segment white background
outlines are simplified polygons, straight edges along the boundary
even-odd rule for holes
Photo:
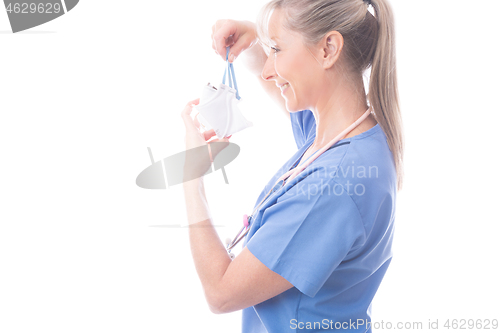
[[[218,316],[209,311],[190,253],[187,228],[175,228],[186,216],[181,185],[165,190],[145,190],[135,185],[136,176],[151,163],[146,147],[151,147],[156,160],[184,150],[184,130],[180,113],[187,102],[198,97],[204,84],[221,82],[225,62],[211,50],[211,27],[218,18],[254,20],[264,1],[191,1],[174,3],[165,1],[83,1],[65,16],[27,31],[12,35],[6,12],[0,9],[0,200],[0,332],[240,332],[241,311]],[[406,140],[404,189],[398,194],[394,258],[373,303],[373,322],[422,321],[426,329],[429,320],[438,320],[441,328],[446,319],[499,319],[498,196],[498,78],[498,1],[392,1],[396,21],[398,76]],[[267,181],[296,150],[290,124],[274,103],[263,93],[257,82],[237,60],[234,65],[240,93],[245,100],[244,113],[256,125],[230,138],[241,147],[240,156],[226,168],[230,185],[225,185],[221,171],[204,177],[208,200],[221,239],[232,237]]]

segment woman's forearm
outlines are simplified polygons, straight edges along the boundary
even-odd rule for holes
[[[263,68],[267,59],[267,57],[261,45],[257,42],[251,47],[242,52],[238,60],[242,61],[243,65],[254,75],[260,77]]]
[[[204,186],[203,178],[199,178],[183,183],[186,205],[189,228],[189,237],[191,250],[196,270],[202,284],[207,301],[212,311],[216,312],[219,305],[220,283],[231,261],[231,260],[212,223],[211,215],[206,198]]]

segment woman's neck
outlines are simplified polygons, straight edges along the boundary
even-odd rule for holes
[[[357,120],[368,110],[362,77],[360,77],[350,85],[343,81],[334,81],[326,80],[321,83],[324,90],[318,93],[317,102],[314,106],[310,108],[316,120],[316,137],[312,149],[319,149],[327,144]],[[374,116],[371,114],[343,138],[348,138],[357,135],[371,128],[377,124]],[[327,90],[332,93],[326,93]]]
[[[355,112],[352,111],[348,114],[342,114],[341,111],[336,113],[332,112],[331,114],[320,114],[320,115],[313,113],[316,120],[316,137],[311,148],[314,151],[321,148],[330,142],[362,116],[369,107],[359,109]],[[373,114],[370,113],[361,123],[348,133],[344,138],[349,138],[360,134],[368,130],[377,124],[377,122]]]

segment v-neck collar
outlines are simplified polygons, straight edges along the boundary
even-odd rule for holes
[[[307,150],[313,145],[314,141],[313,139],[313,141],[303,152],[300,156],[292,165],[289,169],[288,171],[289,171],[293,168],[295,168],[304,155]],[[307,158],[309,159],[312,155],[311,155]]]
[[[304,151],[300,156],[292,165],[289,169],[288,171],[289,171],[297,166],[297,165],[304,155],[307,150],[311,147],[314,142],[314,139],[313,141]],[[326,150],[324,153],[329,150],[335,147],[337,147],[346,144],[350,144],[350,141],[346,141],[342,142],[338,142]],[[313,153],[304,161],[301,164],[301,165],[307,161],[312,156],[316,153],[319,149]]]
[[[349,144],[353,140],[358,140],[371,135],[378,131],[382,131],[380,126],[378,122],[376,125],[365,131],[359,134],[349,138],[344,138],[340,140],[335,144],[327,150],[327,151],[335,147],[337,147],[345,144]],[[289,169],[288,171],[295,167],[302,158],[305,153],[312,145],[314,143],[315,135],[314,135],[309,138],[313,140],[312,141],[310,145],[305,149],[301,155],[292,165]],[[317,151],[316,151],[307,158],[303,163],[307,161],[310,157],[314,155]]]

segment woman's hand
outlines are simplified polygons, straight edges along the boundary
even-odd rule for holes
[[[193,120],[191,116],[193,105],[198,105],[200,101],[200,97],[187,104],[181,114],[186,130],[185,145],[186,143],[186,151],[184,173],[184,178],[186,181],[201,177],[210,169],[211,163],[220,152],[229,145],[229,139],[231,136],[221,139],[217,139],[215,132],[213,129],[200,133],[200,124],[197,118]],[[225,144],[217,144],[211,145],[212,142],[227,143]]]
[[[215,24],[212,27],[212,47],[218,55],[219,54],[226,62],[226,47],[230,45],[229,62],[232,63],[242,52],[251,47],[258,42],[255,23],[248,21],[224,20],[217,20]]]

